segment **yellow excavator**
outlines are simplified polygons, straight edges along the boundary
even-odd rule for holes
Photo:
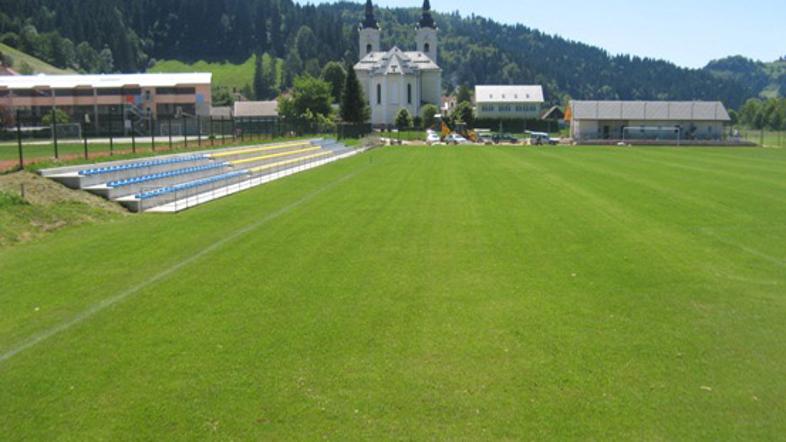
[[[440,133],[441,141],[445,142],[451,133],[455,133],[474,143],[478,143],[478,137],[476,133],[468,128],[465,123],[455,123],[452,128],[442,115],[436,115],[435,117],[437,125],[440,129]]]

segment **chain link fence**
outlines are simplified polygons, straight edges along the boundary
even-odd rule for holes
[[[786,131],[754,130],[756,129],[742,129],[737,131],[741,139],[751,142],[763,147],[770,148],[786,148]]]
[[[133,121],[124,118],[120,115],[99,115],[96,122],[89,120],[77,123],[58,123],[55,115],[49,120],[21,112],[17,112],[4,120],[0,130],[0,171],[16,168],[23,168],[29,164],[48,161],[88,160],[102,157],[122,155],[150,154],[166,151],[196,150],[264,142],[282,138],[329,137],[340,139],[364,137],[372,132],[371,124],[319,124],[307,121],[291,121],[267,118],[224,118],[181,116],[151,117]]]

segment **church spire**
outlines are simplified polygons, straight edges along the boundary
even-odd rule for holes
[[[424,0],[422,11],[422,15],[420,19],[418,24],[420,28],[428,28],[437,29],[433,18],[431,14],[431,8],[429,0]]]
[[[371,0],[367,0],[365,7],[365,18],[361,24],[361,29],[380,29],[376,18],[374,14],[374,8]]]

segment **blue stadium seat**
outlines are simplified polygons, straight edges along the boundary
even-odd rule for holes
[[[107,187],[118,188],[130,185],[139,184],[151,181],[206,171],[224,168],[229,164],[225,162],[218,163],[179,169],[160,173],[134,177],[122,180],[118,180],[107,183]]]
[[[163,187],[155,190],[141,193],[136,195],[136,198],[140,200],[145,200],[176,192],[180,192],[200,187],[217,182],[223,181],[249,174],[248,170],[240,170],[197,180],[172,186]]]
[[[196,161],[208,158],[204,155],[192,155],[190,156],[186,156],[140,162],[119,165],[106,167],[87,169],[79,171],[79,175],[86,176],[99,175],[137,169],[167,165]]]

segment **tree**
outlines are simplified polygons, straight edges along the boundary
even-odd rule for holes
[[[218,86],[214,84],[212,88],[212,105],[217,107],[224,106],[232,106],[234,102],[234,98],[230,92],[228,88],[224,87]]]
[[[54,114],[54,121],[58,124],[66,124],[71,122],[70,116],[61,109],[55,109]],[[41,119],[41,121],[44,126],[48,126],[52,125],[53,121],[53,112],[50,111],[44,115]]]
[[[83,42],[76,46],[76,62],[79,68],[83,72],[89,72],[95,70],[98,64],[98,55],[94,49],[86,42]]]
[[[329,62],[324,67],[321,74],[321,79],[331,84],[331,92],[335,103],[339,102],[341,99],[347,74],[342,65],[337,62]]]
[[[425,128],[432,128],[435,124],[435,116],[440,112],[436,105],[430,104],[426,104],[428,105],[423,106],[421,110],[422,121]]]
[[[273,97],[271,93],[272,89],[271,85],[268,81],[269,77],[265,74],[264,57],[256,53],[255,58],[255,67],[253,81],[254,96],[255,96],[257,100],[267,100]]]
[[[736,126],[739,122],[739,116],[738,112],[732,109],[729,109],[728,111],[730,119],[730,122],[731,126]]]
[[[364,123],[368,121],[370,117],[370,110],[355,71],[349,66],[347,73],[341,100],[340,115],[342,120],[349,123]]]
[[[8,67],[12,67],[14,62],[13,58],[10,55],[0,52],[0,65],[2,65]]]
[[[100,73],[110,73],[114,71],[114,61],[112,51],[108,47],[104,47],[98,55],[98,64],[96,70]]]
[[[781,100],[777,99],[771,99],[768,105],[769,112],[768,110],[767,124],[770,129],[776,131],[783,129],[784,119],[784,115],[782,112]]]
[[[465,103],[471,103],[472,99],[472,95],[471,91],[467,85],[461,85],[457,92],[457,104]]]
[[[293,87],[290,95],[286,96],[282,96],[279,100],[279,114],[288,119],[307,119],[311,120],[323,117],[328,117],[332,111],[332,98],[330,92],[330,84],[321,80],[307,75],[295,77]]]
[[[410,114],[408,110],[402,107],[397,114],[395,119],[395,123],[396,127],[400,130],[404,130],[412,127],[413,122]]]
[[[304,73],[316,78],[320,77],[321,73],[320,64],[318,58],[312,58],[305,61],[304,66],[303,73]]]
[[[310,27],[304,25],[299,28],[294,41],[294,45],[298,52],[298,54],[302,60],[308,60],[317,57],[319,45],[314,33]]]
[[[282,82],[284,87],[288,87],[293,85],[295,77],[303,72],[303,62],[295,49],[290,49],[284,62],[284,69]]]
[[[452,116],[455,121],[460,121],[466,124],[469,128],[473,128],[475,124],[475,117],[473,108],[469,102],[464,101],[458,104],[454,110]]]
[[[746,101],[744,105],[740,109],[739,113],[739,117],[740,123],[746,126],[751,127],[755,127],[757,115],[761,113],[762,101],[754,98]]]

